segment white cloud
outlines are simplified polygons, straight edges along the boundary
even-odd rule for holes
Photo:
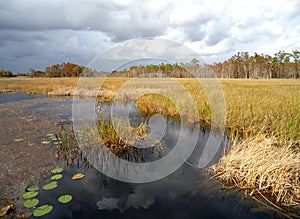
[[[0,2],[0,58],[0,68],[9,69],[16,71],[28,71],[29,67],[37,67],[42,69],[48,65],[57,62],[75,61],[81,64],[86,64],[97,54],[110,47],[115,43],[134,38],[145,37],[162,37],[188,46],[195,51],[203,55],[206,60],[220,60],[238,51],[273,53],[280,49],[300,49],[299,41],[300,33],[299,27],[300,19],[300,1],[294,0],[267,0],[263,1],[257,0],[248,1],[214,0],[207,1],[201,0],[170,0],[166,1],[154,0],[143,2],[136,0],[119,1],[75,0],[71,3],[66,0],[42,1],[29,0],[25,2],[21,0],[12,0]]]

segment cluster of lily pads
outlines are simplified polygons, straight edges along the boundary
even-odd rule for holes
[[[42,205],[38,206],[38,205],[40,201],[36,198],[39,193],[40,188],[38,186],[34,185],[26,188],[26,192],[23,195],[23,199],[25,199],[24,203],[24,207],[31,209],[34,208],[33,215],[36,217],[44,216],[44,215],[48,214],[53,210],[53,206],[49,204]],[[63,169],[61,168],[56,168],[52,170],[51,171],[52,175],[50,179],[53,180],[49,183],[42,186],[43,191],[44,190],[50,190],[54,189],[58,187],[57,180],[59,180],[64,176],[62,175]],[[42,145],[46,145],[51,143],[57,145],[62,143],[60,138],[54,134],[46,134],[49,139],[41,142]],[[58,202],[64,204],[68,203],[72,201],[72,196],[69,194],[65,194],[63,195],[62,195],[57,198]],[[72,180],[76,180],[81,179],[85,176],[83,173],[77,173],[72,176]],[[13,141],[17,143],[25,140],[22,138],[18,138]],[[0,211],[2,211],[6,210],[6,208],[5,208]],[[9,210],[8,207],[7,210]]]
[[[40,188],[38,186],[34,185],[35,186],[30,186],[26,188],[26,192],[23,194],[23,198],[26,199],[24,203],[24,207],[28,208],[32,208],[36,207],[39,203],[39,200],[35,197],[40,193],[38,192]],[[62,168],[56,168],[51,171],[52,175],[53,174],[51,177],[51,182],[43,186],[42,187],[43,190],[50,190],[55,188],[58,186],[56,181],[54,180],[59,180],[64,176],[61,174],[63,170]],[[33,211],[33,215],[36,217],[43,216],[51,212],[53,208],[53,206],[49,204],[45,204],[38,207]],[[68,194],[67,194],[59,196],[58,198],[58,202],[65,204],[71,202],[72,198],[72,196]]]
[[[51,142],[56,145],[60,143],[61,143],[60,140],[60,138],[56,137],[54,134],[50,133],[51,134],[47,134],[47,138],[48,136],[49,140],[47,140],[40,142],[44,145],[50,144]]]
[[[60,144],[61,142],[60,138],[55,136],[55,134],[49,133],[51,134],[47,134],[47,138],[48,136],[49,140],[42,141],[41,143],[42,145],[46,145],[52,143],[56,145]],[[25,140],[22,138],[18,138],[14,139],[14,141],[15,143],[22,142]]]

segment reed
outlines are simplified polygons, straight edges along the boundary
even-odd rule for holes
[[[291,143],[278,141],[277,137],[268,137],[263,134],[259,134],[259,135],[239,141],[238,140],[234,141],[226,155],[221,159],[219,163],[213,166],[212,170],[217,178],[227,183],[236,185],[239,188],[244,190],[249,195],[259,194],[267,197],[275,203],[279,205],[288,206],[300,206],[300,200],[300,141]]]
[[[139,147],[146,141],[150,146],[150,151],[154,151],[159,153],[163,151],[164,145],[155,139],[152,139],[148,137],[149,132],[144,122],[137,127],[127,126],[120,120],[114,122],[105,120],[101,118],[97,120],[96,128],[88,124],[82,127],[82,130],[77,130],[79,134],[75,134],[74,130],[68,131],[62,126],[60,133],[56,137],[59,142],[57,149],[57,157],[62,158],[66,161],[67,165],[73,165],[77,158],[82,158],[82,151],[104,151],[108,150],[117,156],[127,160],[142,161],[146,160],[145,153],[141,152]],[[82,142],[83,148],[80,148],[78,142]],[[76,136],[79,138],[76,141]]]

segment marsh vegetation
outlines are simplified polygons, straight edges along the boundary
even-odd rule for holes
[[[300,200],[299,183],[300,167],[299,160],[300,128],[299,124],[300,118],[299,108],[300,104],[300,81],[275,79],[270,80],[218,79],[224,93],[227,111],[226,130],[231,140],[231,146],[219,163],[211,168],[212,173],[219,179],[242,189],[249,195],[260,195],[279,206],[299,206]],[[131,78],[110,78],[106,79],[100,78],[95,79],[85,78],[96,84],[102,83],[101,89],[96,92],[88,87],[82,90],[76,90],[78,79],[59,78],[47,79],[13,78],[9,79],[0,79],[1,91],[6,92],[45,93],[43,94],[63,96],[67,95],[96,96],[100,102],[110,102],[114,100],[122,87],[130,83]],[[152,115],[157,113],[175,118],[179,116],[178,108],[166,96],[157,94],[163,91],[175,98],[180,95],[180,90],[168,83],[168,79],[141,79],[135,79],[138,85],[130,87],[122,95],[122,100],[127,101],[135,100],[143,115]],[[196,79],[172,79],[184,87],[194,99],[200,115],[190,115],[188,106],[184,112],[185,119],[192,123],[202,122],[214,125],[218,125],[217,121],[212,121],[209,102],[204,91]],[[100,123],[96,131],[105,137],[104,141],[117,153],[124,154],[124,148],[128,149],[126,142],[120,141],[108,122]],[[136,131],[146,134],[146,130],[142,127],[138,127]],[[183,98],[178,98],[182,105],[189,106]],[[148,89],[145,95],[139,95],[145,87]],[[67,142],[73,142],[72,137],[66,136]],[[211,79],[201,79],[204,83]],[[62,148],[60,156],[65,156]],[[75,154],[80,152],[74,150]]]

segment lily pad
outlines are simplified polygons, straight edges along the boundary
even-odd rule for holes
[[[23,196],[24,199],[29,199],[34,197],[38,195],[38,192],[36,191],[30,191],[23,194]]]
[[[56,181],[52,181],[51,183],[47,184],[42,187],[44,190],[50,190],[56,188],[58,186]]]
[[[74,174],[72,177],[72,180],[76,180],[84,178],[85,175],[82,173],[76,173],[78,174]]]
[[[61,174],[55,174],[57,175],[53,175],[51,178],[51,180],[58,180],[62,178],[64,176]]]
[[[51,137],[56,136],[52,133],[47,134],[47,137]]]
[[[62,144],[62,142],[60,141],[54,141],[53,144],[58,145],[58,144]]]
[[[68,203],[72,200],[72,196],[67,194],[68,195],[63,195],[58,198],[58,201],[61,203],[66,204],[64,203]]]
[[[43,141],[42,144],[45,145],[52,143],[49,141]]]
[[[64,170],[61,168],[54,168],[56,169],[52,169],[51,172],[51,173],[56,174],[60,173]]]
[[[13,141],[15,142],[21,142],[25,139],[21,138],[18,138]]]
[[[33,212],[33,214],[36,218],[37,217],[43,216],[51,212],[53,208],[53,206],[49,205],[43,205],[39,207]]]
[[[37,186],[30,186],[26,188],[26,191],[35,191],[39,190],[39,187]]]
[[[24,203],[24,207],[29,208],[35,207],[39,202],[39,200],[37,199],[28,199],[30,200],[26,200]]]

